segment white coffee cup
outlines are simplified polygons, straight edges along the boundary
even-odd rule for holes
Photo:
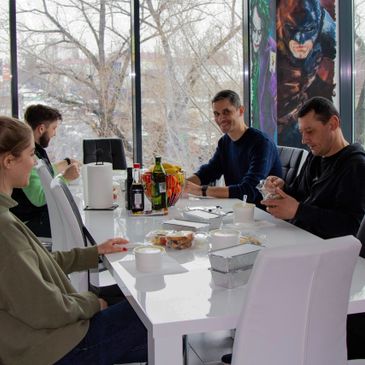
[[[221,249],[235,245],[239,244],[240,231],[232,229],[217,229],[219,230],[214,230],[210,232],[210,240],[211,246],[213,250]]]
[[[247,203],[245,203],[241,202],[243,203],[238,203],[233,206],[234,222],[235,223],[252,223],[254,220],[254,216],[255,204]]]
[[[150,246],[139,246],[134,249],[136,268],[138,271],[145,272],[151,272],[161,270],[162,266],[162,255],[165,251],[163,247],[159,246],[152,245]]]

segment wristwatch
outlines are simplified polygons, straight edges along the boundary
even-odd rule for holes
[[[70,158],[67,157],[63,159],[67,162],[68,166],[69,164],[70,166],[71,162]]]
[[[208,185],[202,185],[201,188],[202,192],[202,196],[205,196],[203,197],[207,196],[207,193]]]

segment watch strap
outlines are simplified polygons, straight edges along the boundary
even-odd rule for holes
[[[202,192],[202,196],[205,196],[203,197],[207,196],[207,193],[208,185],[203,185],[201,186]]]

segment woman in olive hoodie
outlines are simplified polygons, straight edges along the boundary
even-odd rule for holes
[[[28,126],[12,118],[0,117],[0,365],[20,365],[81,364],[110,365],[116,363],[143,362],[147,359],[146,331],[127,301],[108,307],[106,302],[90,292],[77,293],[66,275],[72,272],[97,267],[98,255],[108,253],[123,251],[122,244],[128,242],[122,238],[111,239],[97,246],[83,249],[74,249],[68,252],[59,252],[49,253],[30,230],[8,210],[17,204],[11,197],[13,188],[22,188],[28,184],[29,175],[34,164],[34,142],[32,132]]]

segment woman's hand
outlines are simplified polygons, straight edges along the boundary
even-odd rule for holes
[[[100,255],[107,254],[111,253],[122,252],[128,251],[126,247],[123,247],[123,244],[125,244],[129,242],[128,240],[118,237],[120,238],[116,238],[110,239],[104,242],[97,246],[99,256]]]

